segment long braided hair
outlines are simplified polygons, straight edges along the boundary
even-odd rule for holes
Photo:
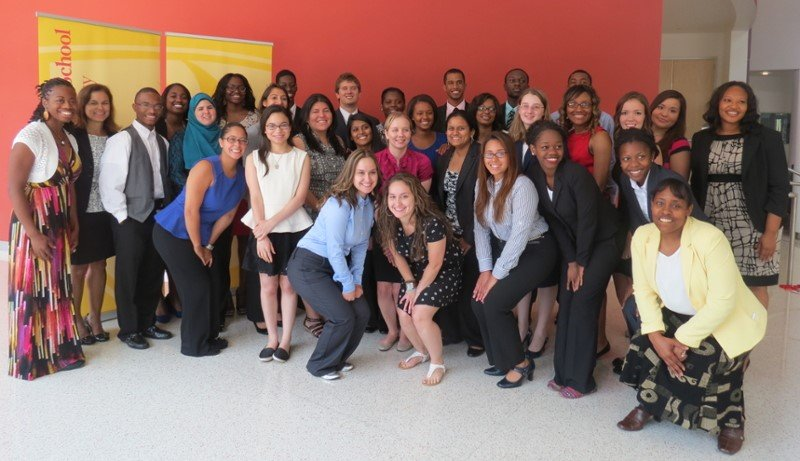
[[[38,103],[31,116],[28,122],[39,121],[44,121],[45,119],[44,115],[45,109],[42,103],[42,99],[46,99],[55,87],[62,86],[68,87],[74,90],[72,83],[62,78],[51,78],[36,86],[38,99]]]

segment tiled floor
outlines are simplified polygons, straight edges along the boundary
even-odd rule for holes
[[[401,372],[396,363],[407,354],[377,351],[378,334],[367,334],[352,360],[356,368],[340,381],[326,382],[310,377],[304,366],[315,341],[298,323],[292,359],[286,364],[258,362],[257,355],[265,341],[246,320],[235,319],[224,335],[232,345],[219,356],[199,359],[180,356],[178,339],[153,343],[148,351],[134,351],[116,340],[85,348],[88,363],[85,368],[26,382],[0,376],[0,459],[159,459],[172,460],[231,459],[285,460],[294,459],[615,459],[723,459],[711,434],[687,430],[666,423],[650,424],[640,433],[625,433],[614,426],[635,404],[634,392],[617,381],[609,361],[625,353],[626,344],[621,317],[616,309],[609,309],[609,332],[614,349],[601,360],[595,373],[600,391],[579,401],[567,401],[545,387],[552,374],[552,347],[538,361],[534,381],[514,390],[498,390],[495,379],[482,374],[486,358],[467,358],[464,344],[445,348],[448,371],[442,384],[432,389],[419,384],[427,367]],[[800,379],[800,296],[774,288],[767,337],[754,351],[745,382],[748,415],[745,446],[737,458],[762,460],[797,459],[800,443],[795,424],[800,418],[800,398],[795,388]],[[0,344],[7,344],[7,317],[4,306],[0,322]],[[166,327],[177,333],[180,325],[175,319]],[[6,280],[7,266],[1,263],[0,280]],[[104,326],[114,334],[117,326],[113,320]]]

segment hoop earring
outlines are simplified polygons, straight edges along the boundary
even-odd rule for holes
[[[43,120],[46,121],[48,120],[50,116],[49,112],[45,109],[42,116]]]

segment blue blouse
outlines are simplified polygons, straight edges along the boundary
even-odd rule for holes
[[[447,138],[445,134],[437,132],[435,132],[435,140],[431,146],[426,149],[422,149],[415,146],[412,141],[409,145],[409,149],[425,154],[431,162],[432,167],[435,169],[437,164],[438,158],[438,149],[443,145],[448,143]]]
[[[334,271],[333,280],[342,284],[342,293],[348,293],[354,291],[356,285],[361,285],[370,232],[374,219],[374,207],[371,199],[358,197],[358,205],[354,208],[343,199],[340,203],[335,197],[330,197],[323,206],[316,220],[311,228],[299,242],[297,247],[306,249],[318,255],[328,259]],[[350,254],[350,262],[349,267],[346,258]]]

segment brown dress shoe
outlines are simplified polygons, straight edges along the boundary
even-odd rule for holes
[[[654,417],[642,408],[638,406],[632,410],[624,419],[617,423],[617,426],[621,429],[627,431],[638,431],[642,429],[647,422],[651,420]]]
[[[741,449],[744,439],[744,428],[723,428],[718,436],[718,450],[726,454],[732,455],[737,453]]]

